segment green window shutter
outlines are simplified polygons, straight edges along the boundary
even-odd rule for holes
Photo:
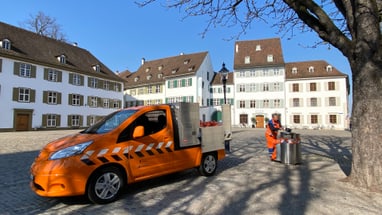
[[[62,96],[62,95],[59,91],[57,94],[57,104],[61,104]]]
[[[210,88],[209,91],[211,93],[213,93],[213,88]]]
[[[2,72],[2,59],[0,59],[0,72]]]
[[[234,104],[234,99],[230,99],[231,103],[230,101],[230,104]]]
[[[177,88],[177,84],[178,84],[177,80],[173,80],[173,87],[176,88]]]
[[[194,96],[191,96],[191,98],[190,102],[194,102]]]
[[[35,102],[35,97],[36,91],[34,89],[30,89],[30,102],[33,103]]]
[[[207,106],[210,106],[210,99],[207,99]]]
[[[31,65],[31,78],[36,78],[36,66]]]
[[[48,91],[43,91],[43,103],[48,103]]]
[[[184,87],[186,86],[186,79],[182,79],[181,82],[181,86]]]
[[[57,82],[62,82],[62,71],[57,71]]]
[[[43,76],[44,80],[48,80],[48,73],[49,69],[48,68],[44,68],[44,78]]]
[[[84,102],[84,96],[80,95],[80,106],[83,106]]]
[[[72,84],[73,84],[73,76],[74,76],[71,72],[69,75],[69,83]]]
[[[109,82],[109,89],[107,90],[113,90],[114,82]]]
[[[224,99],[220,99],[220,105],[224,104]]]
[[[67,118],[67,126],[70,127],[72,126],[72,115],[68,115]]]
[[[71,105],[72,105],[72,98],[73,94],[68,94],[68,104]]]
[[[56,115],[56,127],[62,126],[61,125],[61,116],[60,115]]]
[[[83,86],[84,86],[84,76],[80,75],[80,85]]]
[[[91,104],[91,96],[87,96],[87,105],[90,106]]]
[[[18,101],[19,95],[19,88],[13,88],[13,101]]]
[[[170,81],[166,82],[168,83],[168,88],[170,88]]]
[[[20,74],[20,63],[19,62],[15,62],[14,65],[14,75],[15,75],[19,76]]]
[[[90,126],[91,117],[93,116],[89,115],[87,117],[87,126]]]
[[[229,87],[227,87],[227,93],[230,93],[231,88]]]
[[[102,107],[103,106],[102,102],[102,98],[98,97],[97,100],[97,107]]]
[[[42,115],[42,126],[45,127],[47,126],[47,115],[43,114],[45,115]]]
[[[88,85],[86,86],[91,87],[91,79],[93,78],[89,77],[88,78]]]
[[[97,88],[102,89],[104,84],[104,80],[98,80],[98,81],[97,85],[98,83]]]
[[[186,96],[183,96],[182,100],[184,101],[182,102],[186,102],[187,98]]]
[[[189,86],[192,86],[192,78],[189,78]]]
[[[79,126],[82,127],[83,125],[83,117],[81,114],[79,117]]]
[[[165,98],[165,103],[168,104],[168,98]]]

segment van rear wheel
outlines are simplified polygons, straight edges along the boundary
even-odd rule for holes
[[[104,204],[112,202],[116,200],[120,193],[124,184],[124,179],[119,169],[115,167],[107,167],[97,171],[90,179],[87,189],[87,195],[90,201],[97,204]]]
[[[212,176],[216,172],[217,166],[217,160],[216,155],[212,154],[206,154],[202,156],[201,164],[199,167],[199,173],[204,176]]]

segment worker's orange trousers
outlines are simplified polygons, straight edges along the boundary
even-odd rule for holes
[[[277,139],[277,137],[271,136],[267,134],[264,136],[266,136],[267,146],[269,155],[271,159],[271,160],[275,160],[277,158],[276,145],[280,143],[280,140]]]

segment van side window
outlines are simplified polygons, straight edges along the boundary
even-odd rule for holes
[[[158,132],[167,127],[166,111],[164,110],[154,110],[156,111],[151,111],[143,114],[140,116],[132,123],[121,132],[118,138],[117,143],[124,142],[124,141],[133,140],[132,136],[134,131],[135,126],[143,126],[145,130],[145,136],[147,136]]]

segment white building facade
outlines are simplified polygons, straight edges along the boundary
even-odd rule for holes
[[[94,123],[102,117],[122,107],[123,95],[123,81],[86,50],[72,45],[38,35],[0,22],[0,39],[1,43],[0,54],[0,131],[71,128],[76,128],[88,126]]]

